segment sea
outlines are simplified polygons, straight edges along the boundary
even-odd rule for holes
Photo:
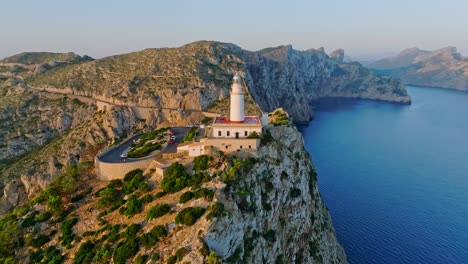
[[[407,86],[407,90],[412,98],[412,105],[401,105],[377,101],[348,99],[324,99],[315,104],[316,117],[308,126],[298,126],[304,137],[306,148],[311,155],[319,176],[319,188],[332,217],[338,240],[344,248],[350,263],[396,264],[401,263],[447,263],[468,264],[468,92],[437,88]]]

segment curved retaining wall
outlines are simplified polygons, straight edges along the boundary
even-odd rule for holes
[[[100,160],[100,156],[101,157],[108,152],[116,147],[115,145],[110,147],[104,151],[100,153],[94,158],[95,166],[95,171],[98,178],[102,180],[109,181],[115,179],[123,179],[126,173],[132,170],[136,169],[140,169],[144,170],[148,168],[151,163],[154,159],[156,155],[151,156],[146,158],[134,160],[130,160],[125,162],[115,163],[104,162]]]
[[[137,160],[118,163],[113,163],[103,162],[99,160],[99,156],[95,156],[95,169],[97,177],[102,180],[109,181],[115,179],[123,179],[126,173],[132,170],[136,169],[140,169],[144,170],[148,168],[155,157],[150,157],[145,159]]]

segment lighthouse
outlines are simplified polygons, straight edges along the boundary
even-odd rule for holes
[[[210,134],[207,138],[202,139],[206,147],[211,145],[211,149],[217,149],[227,153],[240,150],[253,151],[259,148],[260,142],[259,136],[262,132],[262,123],[259,117],[255,116],[244,116],[244,93],[242,85],[242,79],[239,74],[235,74],[231,85],[230,102],[230,116],[217,116],[213,121]]]
[[[231,87],[230,102],[230,122],[240,123],[244,122],[244,94],[241,82],[241,78],[237,72],[233,78],[233,82]]]

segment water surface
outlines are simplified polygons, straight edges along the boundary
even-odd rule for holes
[[[468,93],[434,88],[407,87],[413,101],[412,105],[406,106],[373,101],[341,99],[322,100],[318,105],[315,120],[307,126],[300,127],[305,139],[306,147],[311,154],[319,175],[319,187],[332,216],[339,241],[345,248],[350,263],[468,263]]]

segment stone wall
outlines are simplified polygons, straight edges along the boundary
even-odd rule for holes
[[[148,168],[154,159],[154,157],[118,163],[113,163],[103,162],[99,160],[99,157],[95,157],[95,169],[97,177],[102,180],[109,181],[115,179],[123,179],[126,173],[132,170],[136,169],[140,169],[144,170]]]

